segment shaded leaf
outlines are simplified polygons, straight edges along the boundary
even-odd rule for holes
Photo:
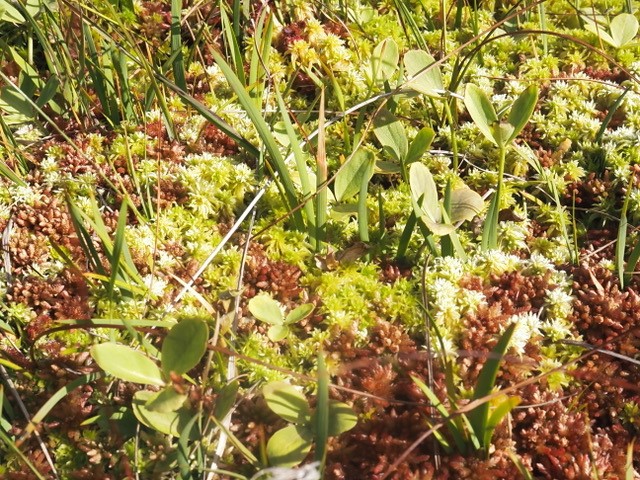
[[[91,355],[99,366],[108,373],[113,376],[122,380],[137,383],[152,385],[165,385],[159,368],[151,359],[140,352],[124,345],[109,342],[92,346],[90,350]]]
[[[472,219],[484,209],[484,201],[479,194],[464,186],[464,187],[455,189],[451,193],[451,222],[455,224],[461,221],[467,221]]]
[[[197,318],[184,318],[171,329],[162,344],[161,361],[163,371],[167,376],[172,371],[179,375],[186,373],[198,364],[205,352],[208,339],[208,327],[204,320]]]
[[[308,403],[305,397],[300,391],[290,384],[283,382],[271,382],[263,387],[263,394],[266,402],[270,409],[282,418],[293,423],[308,424],[311,417],[311,411]]]
[[[479,399],[491,394],[494,387],[498,372],[500,363],[507,349],[516,327],[516,323],[511,323],[506,329],[491,352],[484,364],[477,381],[473,396],[473,400]],[[485,402],[477,407],[468,414],[469,421],[478,439],[484,439],[484,435],[489,421],[489,403]],[[486,445],[481,446],[486,448]]]
[[[380,143],[390,151],[395,159],[400,162],[405,160],[408,150],[408,140],[402,123],[387,109],[383,107],[374,120],[374,134]]]
[[[494,136],[493,129],[493,125],[498,122],[498,118],[494,108],[488,96],[478,87],[472,84],[467,84],[465,90],[464,103],[468,111],[474,122],[487,139],[497,145],[498,143]]]
[[[248,308],[252,315],[259,320],[274,325],[279,325],[283,324],[283,316],[280,304],[267,294],[261,294],[252,298],[248,303]]]
[[[440,96],[444,90],[441,72],[439,67],[434,67],[426,68],[436,62],[434,58],[426,52],[422,50],[411,50],[404,55],[404,64],[407,75],[410,79],[406,86],[418,92],[429,96],[436,97]]]
[[[292,467],[301,463],[310,452],[312,444],[312,434],[308,429],[295,425],[290,425],[278,431],[272,435],[267,444],[267,455],[271,465],[283,467]]]
[[[359,192],[363,181],[370,179],[372,177],[375,165],[375,156],[370,150],[358,150],[347,162],[337,174],[335,182],[335,196],[338,201],[348,200]]]
[[[221,421],[233,407],[236,401],[237,395],[239,388],[239,382],[235,379],[234,381],[227,383],[218,393],[215,404],[214,411],[214,416]]]

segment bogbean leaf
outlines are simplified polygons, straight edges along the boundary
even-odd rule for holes
[[[399,52],[397,44],[392,38],[388,37],[378,44],[373,50],[371,58],[371,63],[372,79],[373,83],[388,80],[397,69],[399,62]]]
[[[374,120],[374,134],[380,143],[391,152],[396,161],[401,162],[405,160],[408,152],[408,140],[402,123],[387,109],[383,107]]]
[[[214,411],[214,415],[218,420],[222,420],[233,407],[236,401],[239,388],[239,382],[236,380],[226,384],[218,393],[215,404]]]
[[[423,50],[411,50],[404,55],[404,63],[406,72],[409,80],[406,86],[420,93],[433,97],[439,97],[444,91],[441,72],[439,67],[428,67],[436,61],[433,57]]]
[[[268,329],[267,334],[268,338],[273,342],[277,342],[283,340],[288,336],[290,332],[290,328],[285,325],[273,325]]]
[[[263,387],[263,394],[266,402],[270,409],[282,418],[292,423],[301,424],[309,424],[311,417],[311,411],[308,403],[304,395],[297,389],[293,386],[284,382],[271,382]]]
[[[462,221],[470,220],[480,213],[484,207],[484,201],[480,195],[469,188],[465,186],[451,191],[451,222],[455,224]]]
[[[136,383],[161,386],[165,384],[160,370],[154,361],[140,352],[129,347],[114,343],[108,342],[92,346],[90,350],[91,355],[99,366],[108,373],[119,379]]]
[[[418,161],[430,147],[435,136],[435,131],[429,127],[425,127],[419,130],[414,139],[409,146],[405,161],[408,164]]]
[[[313,435],[307,428],[297,425],[290,425],[278,431],[272,435],[267,444],[267,455],[271,465],[283,467],[292,467],[301,463],[309,453],[312,447]]]
[[[328,434],[330,436],[336,436],[352,429],[358,423],[358,417],[350,406],[342,402],[331,400],[329,401],[328,412],[329,425]]]
[[[260,294],[251,299],[248,304],[248,308],[252,315],[259,320],[274,325],[283,325],[283,315],[280,304],[275,300],[266,294]]]
[[[335,196],[338,201],[348,200],[359,192],[361,184],[372,177],[375,165],[375,156],[370,150],[358,150],[347,162],[337,174],[335,182]]]
[[[161,361],[163,372],[168,376],[172,371],[179,375],[186,373],[198,364],[205,352],[209,334],[207,325],[204,320],[196,318],[184,318],[180,322],[173,326],[164,340],[161,353]]]
[[[308,303],[297,307],[288,314],[284,322],[286,324],[290,324],[295,323],[305,318],[311,314],[315,308],[314,304]]]
[[[508,122],[513,128],[513,130],[508,138],[508,142],[514,140],[524,127],[529,120],[535,108],[538,98],[538,90],[535,85],[531,85],[523,91],[512,105],[508,118]]]
[[[494,136],[493,127],[498,121],[496,112],[488,96],[478,87],[472,84],[467,84],[465,90],[464,103],[472,119],[476,125],[485,136],[490,141],[497,145],[498,143]]]
[[[639,23],[637,19],[633,14],[627,13],[621,13],[611,20],[610,27],[611,36],[614,42],[613,46],[620,48],[632,42],[639,30]]]
[[[162,413],[173,412],[178,410],[184,403],[187,398],[187,395],[178,393],[171,384],[169,386],[155,393],[149,398],[145,404],[145,408],[151,411]]]
[[[146,406],[147,402],[153,397],[154,392],[146,391],[139,391],[134,394],[132,405],[134,414],[139,421],[146,426],[165,434],[179,437],[182,431],[192,417],[192,413],[183,407],[175,411],[161,412],[153,411]]]
[[[436,223],[440,222],[442,217],[438,197],[437,188],[432,175],[427,167],[420,163],[412,163],[410,169],[410,186],[412,194],[412,198],[417,202],[422,211],[430,221]]]

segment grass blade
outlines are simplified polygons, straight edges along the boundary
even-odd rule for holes
[[[185,73],[184,60],[182,49],[181,20],[182,0],[171,0],[171,24],[170,28],[171,38],[171,53],[174,58],[172,64],[174,79],[177,86],[186,91],[187,89]]]
[[[328,437],[329,437],[329,376],[323,355],[321,351],[318,355],[318,371],[317,375],[318,391],[317,400],[315,432],[316,437],[315,460],[319,462],[321,470],[323,470],[326,458]]]
[[[254,125],[258,134],[263,142],[271,161],[268,166],[280,175],[280,181],[284,189],[285,202],[290,210],[294,210],[297,207],[298,203],[294,185],[283,157],[279,150],[275,139],[263,117],[261,112],[256,107],[253,100],[244,87],[229,65],[219,53],[213,50],[212,55],[226,78],[230,86],[237,96],[239,101]],[[296,227],[300,230],[304,228],[304,223],[301,212],[297,210],[293,212],[293,216]]]

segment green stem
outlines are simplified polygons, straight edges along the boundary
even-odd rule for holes
[[[444,104],[444,108],[446,116],[450,126],[451,136],[451,146],[452,152],[453,170],[456,175],[458,172],[459,159],[456,133],[457,129],[456,121],[454,119],[451,106],[448,100],[445,100]],[[451,98],[451,102],[455,102],[455,98]]]

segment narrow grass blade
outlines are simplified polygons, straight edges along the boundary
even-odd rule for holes
[[[288,111],[281,94],[277,88],[274,91],[280,112],[285,128],[296,165],[305,202],[304,209],[307,222],[310,240],[313,248],[316,248],[316,220],[314,210],[314,205],[312,201],[308,201],[312,196],[315,191],[315,186],[312,187],[310,178],[308,174],[306,158],[301,144],[290,119]]]
[[[328,190],[327,192],[328,170],[326,155],[325,128],[325,90],[323,86],[321,91],[318,124],[318,142],[316,154],[316,190],[317,194],[316,201],[316,232],[315,236],[316,240],[316,251],[321,251],[326,234],[326,228],[328,209]]]
[[[233,28],[223,5],[224,2],[221,2],[220,15],[220,19],[223,31],[224,31],[226,42],[236,75],[241,83],[246,86],[246,80],[244,70],[244,64],[242,54],[238,42],[238,38],[233,30]]]
[[[324,466],[326,459],[328,437],[329,435],[329,375],[326,366],[325,360],[322,352],[318,353],[318,369],[317,376],[318,380],[317,405],[315,415],[315,433],[316,437],[315,460],[319,462],[321,470],[324,470]]]
[[[291,211],[297,207],[298,203],[294,185],[283,157],[279,150],[275,139],[263,117],[261,112],[256,107],[251,97],[223,57],[217,52],[213,50],[212,54],[216,62],[225,76],[230,86],[237,96],[239,101],[254,125],[269,155],[271,162],[269,166],[279,174],[280,181],[284,189],[285,201]],[[299,230],[303,229],[304,223],[301,212],[297,210],[293,212],[294,222]]]
[[[435,407],[438,412],[442,417],[451,436],[452,436],[457,449],[461,452],[465,452],[467,442],[465,438],[464,430],[460,429],[450,417],[449,412],[432,390],[419,378],[411,375],[412,379],[420,389],[427,397],[431,406]]]
[[[182,49],[181,20],[182,0],[171,0],[171,24],[170,28],[171,38],[171,51],[174,58],[172,64],[174,79],[175,82],[178,87],[186,91],[187,89],[183,54]]]

